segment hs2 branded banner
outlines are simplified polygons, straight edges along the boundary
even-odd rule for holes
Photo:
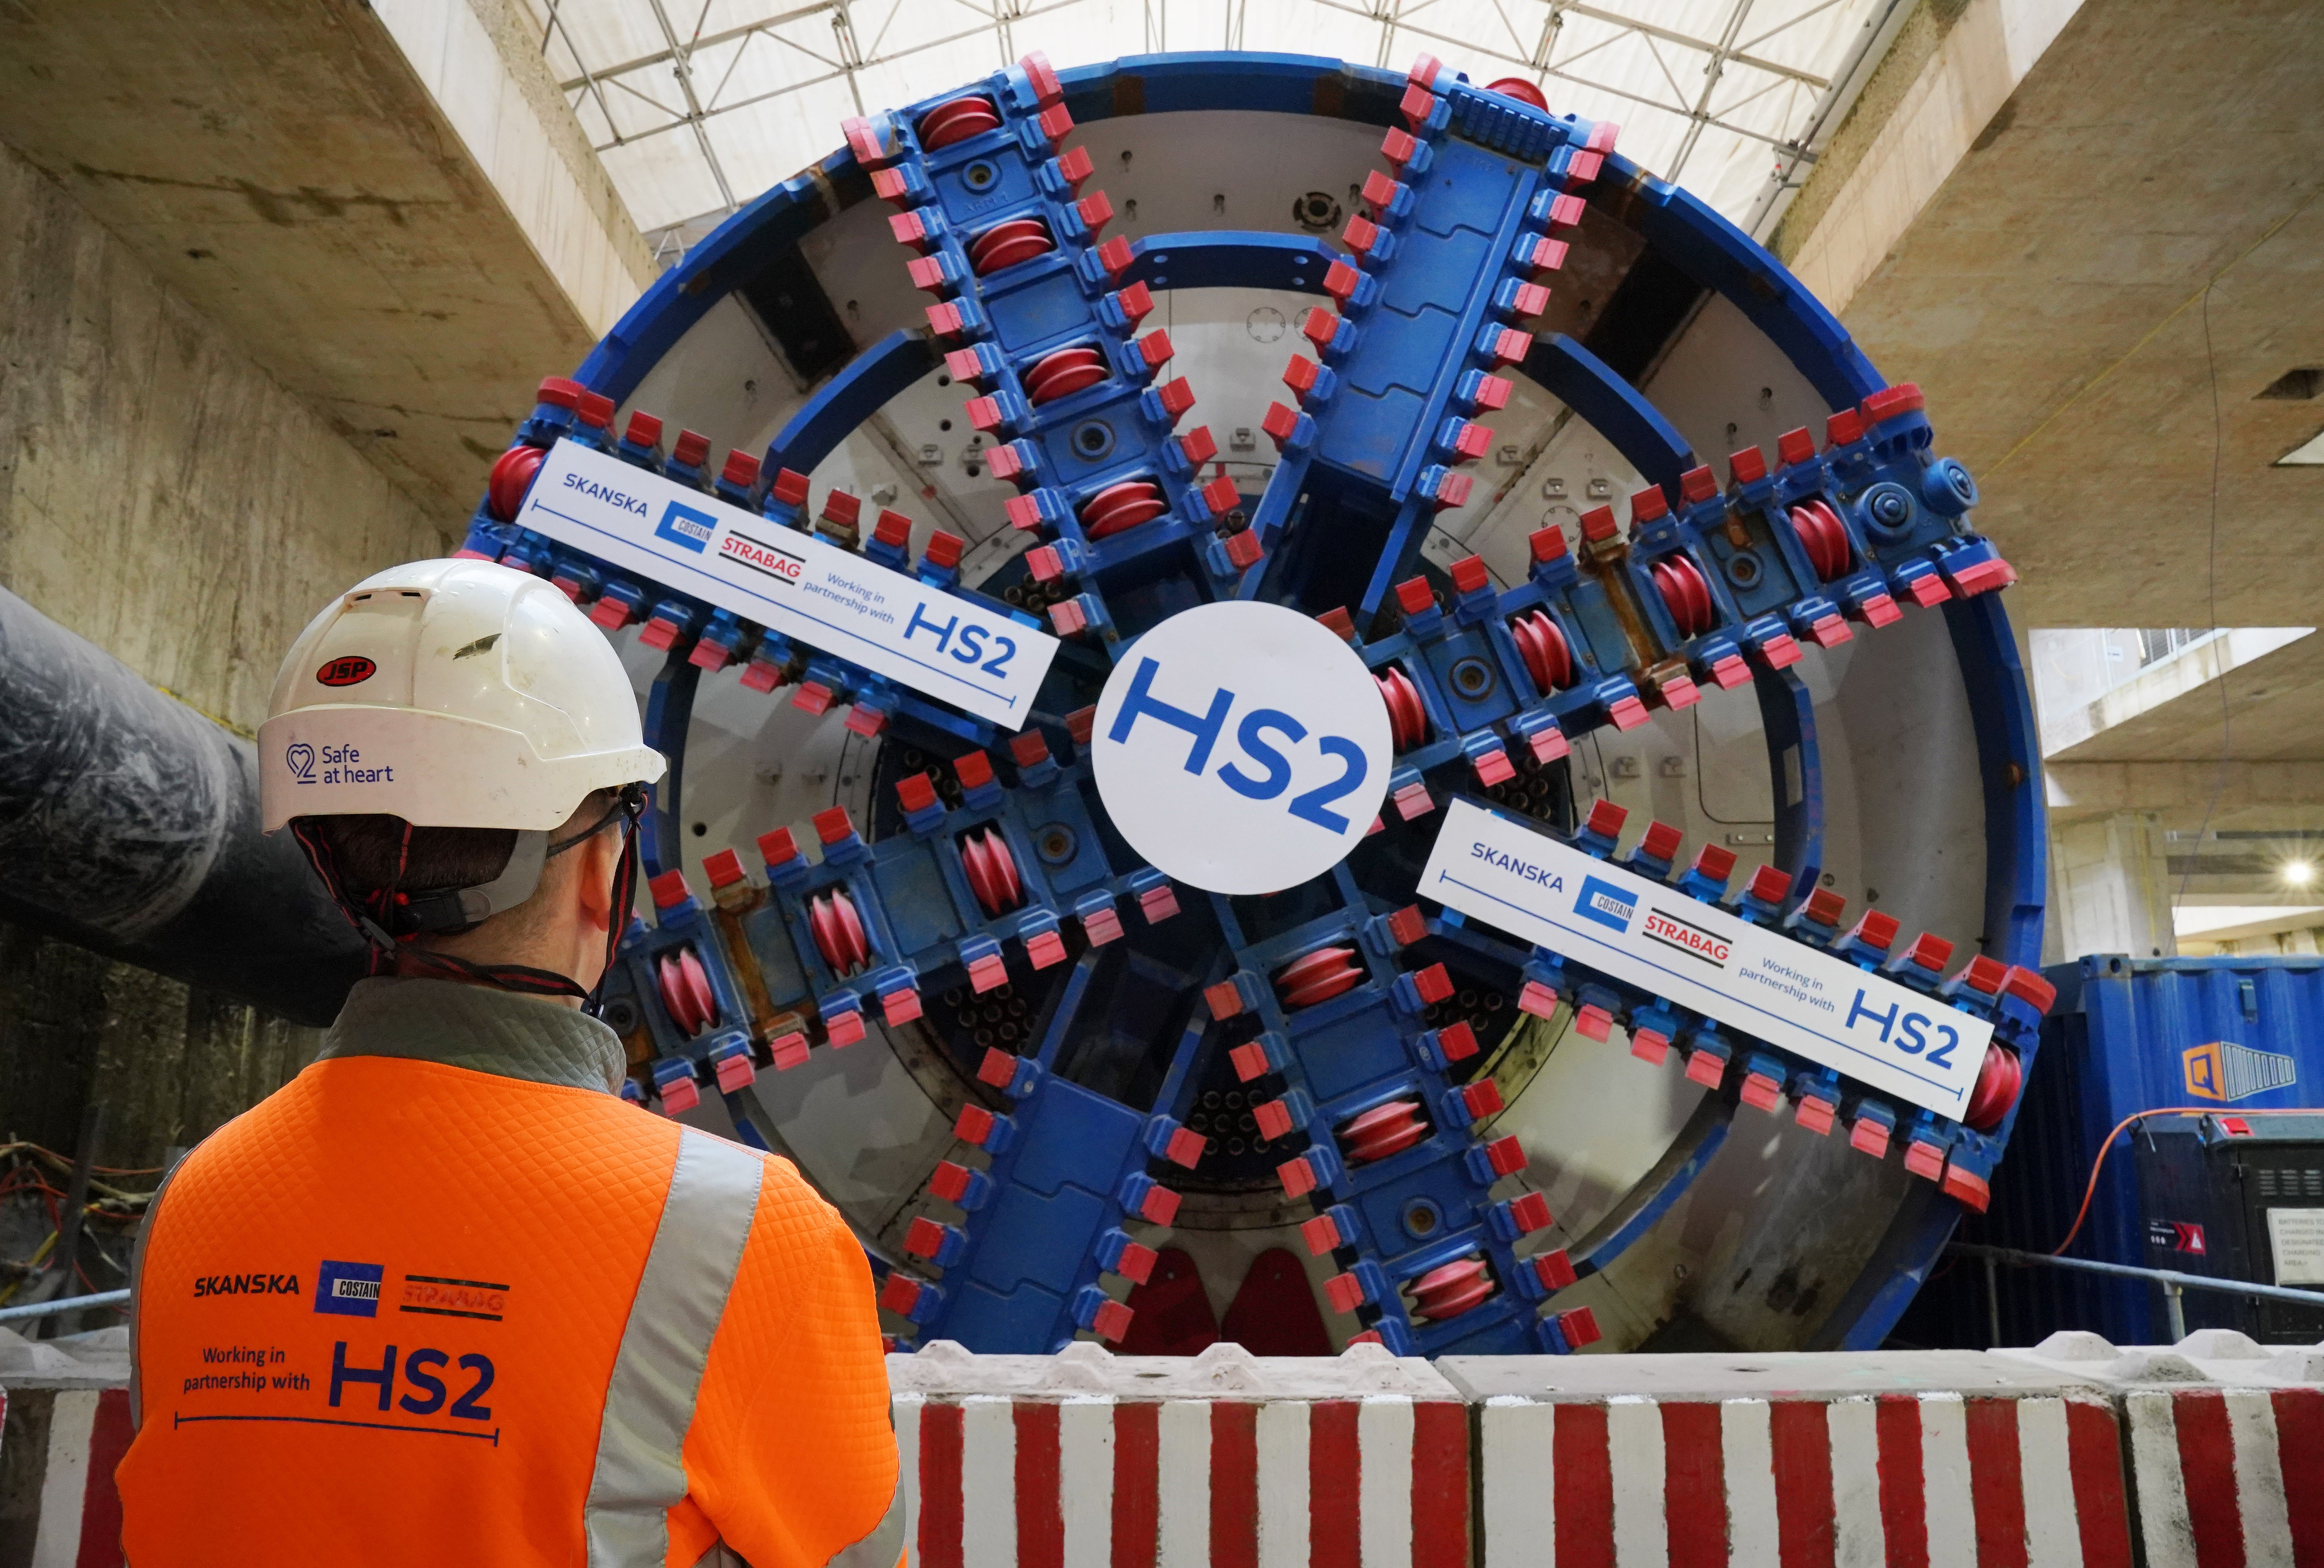
[[[1937,1000],[1578,851],[1467,801],[1452,801],[1417,890],[1473,919],[1515,935],[1758,1040],[1837,1070],[1861,1084],[1946,1116],[1959,1118],[1977,1079],[1992,1027]]]
[[[549,452],[516,521],[519,525],[890,679],[916,691],[1012,730],[1021,729],[1058,644],[1053,636],[822,540],[570,441],[560,440]]]

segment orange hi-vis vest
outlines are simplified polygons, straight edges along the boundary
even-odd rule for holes
[[[556,1003],[445,981],[383,978],[359,982],[313,1065],[207,1140],[174,1169],[150,1210],[134,1271],[133,1444],[118,1470],[126,1556],[135,1568],[207,1563],[678,1565],[742,1561],[755,1568],[897,1568],[904,1515],[885,1368],[866,1260],[844,1223],[788,1162],[655,1116],[616,1097],[623,1052],[610,1028]]]

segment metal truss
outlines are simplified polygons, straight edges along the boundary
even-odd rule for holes
[[[1865,8],[1864,0],[1720,0],[1716,7],[1660,0],[1304,0],[1317,14],[1347,18],[1347,38],[1323,41],[1332,51],[1386,63],[1417,47],[1545,84],[1554,78],[1637,106],[1636,134],[1667,117],[1685,123],[1661,177],[1680,180],[1709,130],[1769,148],[1775,171],[1753,217],[1803,178],[1835,115],[1832,102],[1866,63],[1862,37],[1844,60],[1810,69],[1800,60],[1834,52],[1828,42],[1802,33]],[[1089,0],[821,0],[741,14],[715,0],[532,0],[563,88],[602,155],[678,133],[690,138],[719,195],[717,209],[649,233],[670,250],[683,245],[670,236],[735,208],[741,198],[709,128],[715,120],[742,125],[801,93],[843,82],[858,114],[865,102],[862,77],[942,51],[1008,61],[1028,47],[1056,47],[1049,23],[1101,22]],[[1250,0],[1142,0],[1138,28],[1116,47],[1155,52],[1192,48],[1240,50],[1255,33]],[[602,24],[609,12],[623,24],[609,31],[658,44],[607,60],[576,22],[594,12]],[[1260,0],[1259,19],[1274,21],[1278,0]]]

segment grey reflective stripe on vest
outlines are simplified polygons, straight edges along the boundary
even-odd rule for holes
[[[142,1374],[138,1345],[144,1268],[149,1241],[170,1184],[190,1158],[191,1149],[167,1168],[149,1201],[134,1241],[129,1277],[131,1294],[129,1330],[130,1364],[128,1403],[133,1434],[142,1426]]]
[[[868,1536],[837,1552],[827,1560],[826,1568],[895,1568],[903,1551],[906,1517],[906,1503],[903,1481],[900,1473],[894,1495],[883,1517]]]
[[[763,1172],[761,1157],[706,1134],[685,1128],[659,1222],[631,1308],[606,1394],[595,1466],[584,1515],[590,1568],[627,1568],[664,1563],[668,1549],[667,1511],[687,1493],[680,1450],[693,1418],[708,1351],[722,1317],[754,1213]]]

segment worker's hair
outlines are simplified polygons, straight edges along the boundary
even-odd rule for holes
[[[393,888],[408,895],[482,886],[493,881],[505,869],[516,844],[516,829],[409,826],[400,816],[380,814],[306,816],[298,825],[320,843],[347,898],[360,905],[376,892]],[[619,791],[603,789],[585,798],[568,819],[551,834],[558,843],[600,821],[614,806]],[[523,903],[488,920],[493,928],[530,927],[540,913],[538,890]],[[544,868],[540,888],[553,886],[563,856],[551,859]],[[448,936],[479,927],[468,927],[438,933]]]
[[[406,893],[474,887],[491,882],[506,866],[516,842],[515,829],[424,826],[407,826],[404,819],[389,814],[318,816],[308,819],[308,825],[327,851],[346,892],[357,899],[393,887]]]

